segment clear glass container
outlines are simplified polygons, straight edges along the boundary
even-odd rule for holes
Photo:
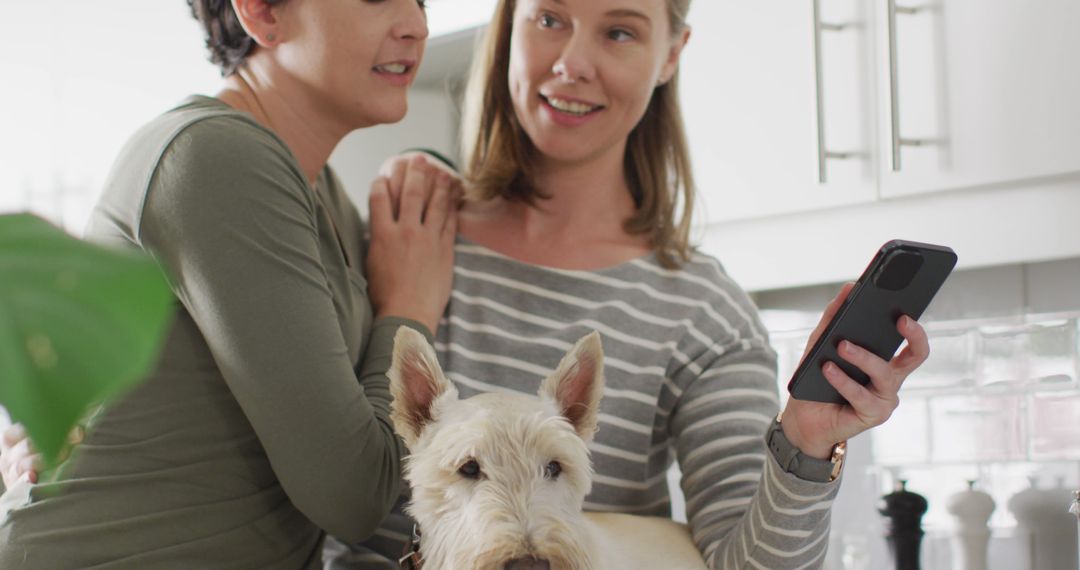
[[[980,385],[991,387],[1002,386],[1014,386],[1035,383],[1045,386],[1073,387],[1077,382],[1078,335],[1076,318],[1031,323],[1022,325],[984,326],[979,329],[977,377]]]
[[[980,386],[997,388],[1024,385],[1029,379],[1027,347],[1027,327],[1023,325],[997,325],[980,327],[978,334],[979,339],[978,348],[977,381]]]
[[[970,329],[936,332],[929,333],[931,352],[927,361],[908,377],[904,384],[903,391],[924,390],[955,387],[973,384],[976,373],[976,336]]]
[[[1030,457],[1034,460],[1080,459],[1080,392],[1070,391],[1066,392],[1042,392],[1029,395],[1030,447]]]
[[[1023,396],[1010,394],[998,394],[985,396],[955,396],[930,399],[931,444],[931,458],[934,463],[1005,461],[1026,459],[1025,433],[1022,409]]]
[[[1029,370],[1031,380],[1044,385],[1067,385],[1076,383],[1078,342],[1076,318],[1030,325],[1026,337],[1027,353],[1030,359]]]

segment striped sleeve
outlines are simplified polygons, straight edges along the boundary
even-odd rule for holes
[[[687,514],[694,541],[713,569],[771,569],[820,568],[828,541],[831,504],[840,484],[805,481],[783,471],[764,443],[764,433],[778,411],[775,352],[770,348],[748,298],[736,300],[746,308],[746,318],[711,346],[701,346],[692,356],[691,364],[674,371],[672,384],[683,387],[669,422],[682,475],[681,485],[686,498]]]

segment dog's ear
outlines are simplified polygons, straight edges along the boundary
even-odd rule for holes
[[[604,382],[603,373],[603,354],[600,335],[595,331],[578,341],[562,360],[555,372],[544,381],[539,392],[540,397],[554,401],[561,414],[568,419],[580,436],[587,441],[591,440],[597,428],[597,418],[599,402],[602,395]]]
[[[388,373],[393,400],[391,406],[391,419],[395,429],[403,438],[407,446],[411,449],[422,431],[423,426],[433,420],[432,410],[435,400],[446,393],[456,398],[457,391],[444,376],[433,349],[425,337],[413,329],[401,326],[395,336],[392,365]]]

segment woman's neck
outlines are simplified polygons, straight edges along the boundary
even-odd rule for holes
[[[326,164],[333,150],[349,130],[318,111],[309,98],[304,96],[301,89],[292,90],[286,78],[275,78],[273,73],[265,73],[257,66],[249,63],[225,79],[225,86],[215,97],[235,109],[249,113],[258,122],[271,130],[282,139],[297,159],[310,185],[314,186],[316,180]]]
[[[517,209],[520,224],[526,233],[525,238],[540,238],[548,241],[562,237],[574,241],[606,238],[605,242],[624,235],[623,223],[634,214],[635,206],[623,168],[623,152],[613,149],[588,161],[564,162],[543,159],[536,164],[534,184],[541,193],[550,198],[537,201],[537,207]]]
[[[569,269],[596,269],[613,266],[648,253],[650,249],[647,237],[627,234],[622,226],[635,213],[635,205],[623,172],[621,153],[611,153],[610,157],[578,163],[561,163],[546,161],[536,165],[537,176],[534,182],[538,190],[550,198],[537,200],[535,206],[498,199],[484,203],[469,203],[462,214],[460,230],[465,238],[520,261]]]

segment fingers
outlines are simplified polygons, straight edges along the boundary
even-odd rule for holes
[[[925,330],[910,317],[904,316],[898,321],[897,328],[909,344],[903,351],[889,362],[866,350],[847,341],[841,341],[838,355],[867,374],[871,379],[871,385],[863,386],[851,378],[833,363],[827,363],[823,368],[823,373],[829,382],[851,405],[855,414],[869,427],[879,425],[888,419],[899,404],[898,393],[903,383],[910,374],[925,361],[929,354],[929,344]]]
[[[870,377],[872,388],[883,395],[899,392],[899,384],[895,381],[893,369],[889,363],[871,352],[848,341],[844,340],[840,342],[838,349],[839,356],[865,373]]]
[[[849,376],[834,363],[828,362],[823,367],[823,373],[826,379],[849,403],[854,413],[867,428],[882,424],[888,419],[899,404],[899,400],[895,393],[885,394],[876,393],[870,389],[863,386]]]
[[[388,193],[392,206],[394,216],[395,220],[399,214],[400,196],[410,162],[415,156],[423,154],[416,152],[407,152],[393,156],[384,161],[380,167],[378,173],[378,177],[385,178],[388,182]]]
[[[834,315],[847,299],[855,284],[854,282],[845,282],[842,286],[836,297],[830,302],[829,309],[832,315]]]
[[[450,182],[448,176],[437,172],[434,176],[434,187],[431,198],[428,202],[423,218],[424,225],[438,232],[442,230],[452,209],[450,203],[451,195]]]
[[[369,208],[370,230],[372,236],[380,235],[393,223],[395,216],[389,190],[389,180],[384,177],[378,177],[372,184],[369,196]]]
[[[38,473],[45,469],[44,457],[34,447],[24,425],[16,423],[5,429],[2,436],[3,452],[0,456],[0,467],[6,487],[23,480],[33,483],[38,483]],[[69,434],[67,439],[69,444],[62,449],[56,463],[62,463],[70,457],[73,447],[82,443],[85,438],[85,427],[80,424],[76,424]]]
[[[443,232],[442,236],[444,244],[448,244],[448,247],[452,250],[457,232],[458,219],[459,213],[459,198],[455,192],[451,192],[448,196],[448,213],[442,230]]]
[[[401,196],[410,162],[409,155],[396,158],[389,175],[389,194],[391,202],[394,219],[398,219],[400,212]]]
[[[29,455],[20,459],[15,467],[17,477],[21,479],[24,478],[33,483],[37,483],[38,477],[38,472],[44,469],[43,458],[38,454]]]
[[[426,224],[426,218],[432,207],[441,210],[442,206],[441,201],[434,198],[434,194],[444,180],[453,195],[451,203],[458,208],[464,199],[464,186],[460,175],[450,167],[422,152],[408,152],[393,157],[384,162],[379,169],[379,175],[387,181],[387,190],[394,221],[419,222]],[[440,216],[436,228],[443,229],[446,218]]]
[[[425,159],[420,155],[410,160],[404,179],[401,191],[399,221],[408,222],[421,222],[433,188],[431,183],[433,175]]]
[[[826,307],[819,322],[814,330],[810,334],[806,347],[803,354],[804,359],[817,340],[822,334],[845,301],[854,285],[854,283],[848,282],[843,285],[837,295]]]
[[[2,444],[4,449],[9,448],[28,437],[24,425],[20,423],[15,423],[8,426],[4,431],[2,435]]]
[[[898,320],[897,329],[907,342],[907,346],[893,359],[892,366],[896,372],[905,378],[926,361],[930,353],[928,337],[924,328],[916,321],[905,315]]]
[[[400,183],[391,178],[386,180],[391,201],[393,201],[393,187],[400,186],[400,205],[394,219],[401,223],[414,224],[418,222],[425,227],[434,231],[436,235],[446,231],[448,221],[456,217],[456,210],[463,195],[463,187],[459,177],[431,164],[424,155],[416,155],[406,162],[399,160],[397,164],[404,168],[401,172],[394,172],[392,176],[401,178]],[[456,224],[452,230],[456,233]]]
[[[4,448],[3,453],[0,457],[0,468],[2,468],[5,486],[10,486],[20,480],[28,480],[32,483],[37,483],[37,471],[44,468],[42,456],[34,451],[29,438],[25,436],[25,429],[15,432],[24,435],[21,439],[17,439],[9,444],[8,429],[4,435]]]
[[[453,176],[451,185],[452,191],[451,203],[455,209],[459,209],[465,204],[465,189],[463,181],[459,177]]]
[[[386,160],[381,166],[377,175],[390,179],[398,187],[403,180],[406,168],[413,153],[403,153],[392,157]]]
[[[897,328],[907,341],[907,346],[896,356],[891,361],[887,361],[868,351],[846,340],[840,343],[838,352],[841,358],[863,371],[871,378],[872,388],[884,396],[897,393],[908,376],[926,360],[929,354],[929,344],[926,332],[918,323],[909,317],[905,316],[898,320]]]

